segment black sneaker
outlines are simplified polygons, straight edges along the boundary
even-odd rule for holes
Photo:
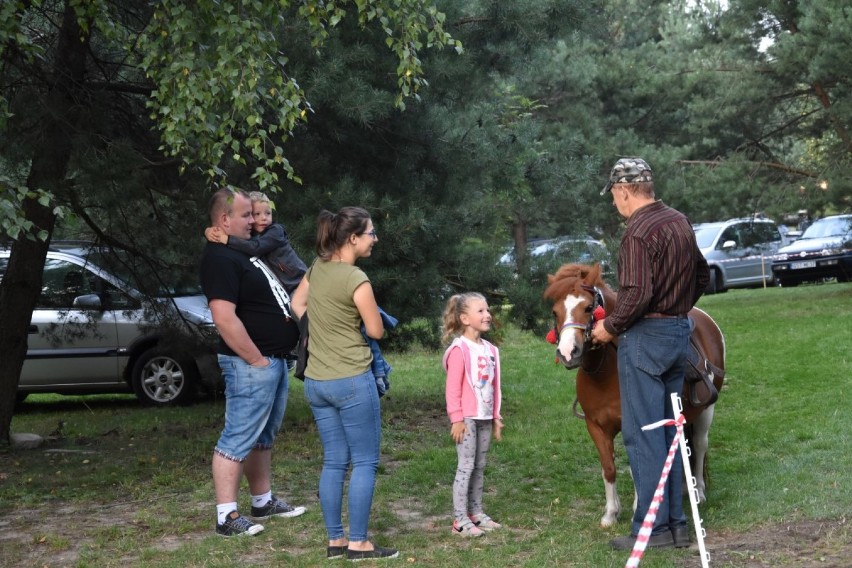
[[[343,558],[346,554],[347,546],[327,546],[327,559],[330,560],[335,559],[339,559]]]
[[[358,551],[350,549],[347,549],[347,559],[351,561],[358,561],[372,559],[389,559],[398,557],[399,551],[395,549],[378,547],[374,545],[374,549],[367,551]]]
[[[674,546],[677,548],[685,548],[690,546],[691,542],[690,543],[689,527],[686,525],[681,525],[679,526],[669,527],[673,538]]]
[[[263,525],[254,523],[241,515],[236,511],[232,511],[226,518],[225,522],[221,524],[217,524],[216,531],[217,535],[225,537],[238,536],[254,535],[265,530]]]
[[[286,517],[288,518],[300,516],[306,512],[306,508],[302,506],[294,507],[273,495],[266,505],[259,507],[252,506],[251,511],[251,517],[258,519],[264,519],[272,517]]]

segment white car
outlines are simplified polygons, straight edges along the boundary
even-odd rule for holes
[[[99,249],[84,246],[55,244],[48,250],[43,275],[42,290],[29,327],[28,348],[17,391],[19,402],[31,393],[83,394],[132,392],[143,402],[154,405],[176,404],[190,400],[202,384],[201,377],[219,377],[214,348],[217,336],[205,295],[201,294],[197,283],[165,289],[152,301],[147,301],[141,293],[113,271],[106,270],[107,256]],[[0,248],[0,280],[5,274],[10,251]]]
[[[565,263],[572,263],[589,264],[600,263],[604,273],[609,274],[611,261],[610,255],[603,242],[589,237],[580,237],[562,236],[549,239],[538,239],[532,240],[527,243],[528,256],[532,259],[537,259],[548,264],[548,268],[555,269]],[[512,265],[515,261],[514,249],[510,246],[500,259],[500,263],[506,265]]]

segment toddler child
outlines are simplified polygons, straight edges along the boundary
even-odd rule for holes
[[[268,197],[260,192],[253,192],[249,194],[252,204],[252,215],[254,222],[252,230],[252,238],[248,240],[226,235],[223,230],[217,227],[209,227],[204,231],[208,241],[221,243],[253,257],[259,257],[269,267],[288,293],[292,294],[302,279],[307,269],[305,264],[296,253],[291,244],[286,230],[282,224],[272,222],[273,205]]]

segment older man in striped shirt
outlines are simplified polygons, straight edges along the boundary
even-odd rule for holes
[[[594,342],[607,343],[618,337],[618,360],[622,415],[622,432],[638,497],[637,509],[634,513],[631,535],[614,539],[610,544],[615,549],[631,549],[652,501],[675,431],[674,426],[642,432],[641,427],[673,416],[669,394],[682,392],[690,327],[686,314],[695,304],[709,281],[708,266],[697,246],[691,224],[686,216],[656,199],[652,170],[642,158],[622,158],[616,162],[601,195],[611,192],[614,205],[628,223],[619,248],[618,267],[619,290],[616,306],[592,331]],[[690,544],[680,487],[683,467],[679,459],[674,461],[648,546],[655,547],[686,547]]]

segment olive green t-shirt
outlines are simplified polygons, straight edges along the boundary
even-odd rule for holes
[[[353,299],[353,295],[358,286],[370,280],[360,268],[343,262],[325,261],[318,259],[305,275],[309,283],[307,308],[309,316],[309,356],[305,376],[311,379],[320,380],[340,379],[365,373],[371,367],[372,353],[360,329],[362,319]]]

